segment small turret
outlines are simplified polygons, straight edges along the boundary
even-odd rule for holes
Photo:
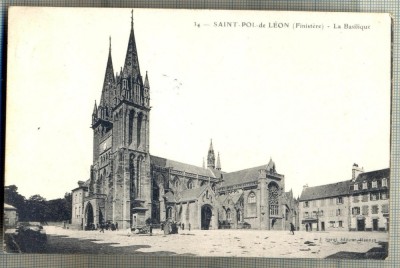
[[[92,119],[92,124],[94,124],[98,117],[98,110],[96,101],[95,99],[94,110],[93,108]]]
[[[216,164],[216,168],[217,170],[221,170],[220,155],[218,151],[217,161]]]
[[[150,89],[148,76],[148,72],[146,71],[144,86],[144,105],[147,107],[149,107],[150,103]]]
[[[215,156],[212,143],[212,139],[211,138],[210,146],[208,151],[207,162],[207,167],[210,168],[214,169],[215,167]]]

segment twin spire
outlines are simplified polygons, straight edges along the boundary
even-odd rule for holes
[[[127,50],[124,65],[120,73],[115,75],[113,67],[112,56],[112,48],[111,35],[109,38],[109,50],[103,85],[101,97],[98,107],[96,102],[93,112],[93,120],[95,121],[99,118],[108,120],[111,115],[112,108],[122,99],[124,99],[149,108],[149,101],[150,99],[149,94],[150,86],[147,71],[146,74],[144,83],[140,74],[140,70],[133,26],[133,9],[131,12],[131,27]]]
[[[211,139],[207,157],[207,167],[213,169],[221,170],[221,164],[219,152],[218,153],[217,161],[215,165],[215,156],[212,141],[212,139]],[[204,159],[203,161],[203,167],[204,165]]]

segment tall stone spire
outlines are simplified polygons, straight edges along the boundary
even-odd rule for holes
[[[210,168],[214,169],[215,167],[215,156],[212,143],[212,139],[211,138],[210,146],[208,151],[207,162],[207,167]]]
[[[109,51],[107,63],[104,80],[103,85],[102,94],[99,106],[104,107],[106,107],[110,105],[110,100],[111,90],[114,86],[115,82],[115,78],[114,73],[112,60],[111,49],[111,38],[110,36],[109,43]]]
[[[94,107],[92,115],[97,117],[97,104],[95,99],[95,102]]]
[[[144,85],[144,97],[143,95],[144,105],[145,107],[149,107],[150,105],[150,87],[148,78],[148,74],[146,70],[146,73]]]
[[[217,161],[216,164],[216,168],[217,170],[221,170],[220,155],[218,151]]]
[[[98,112],[96,100],[95,101],[94,108],[92,114],[92,124],[96,124],[95,123],[98,117]]]
[[[140,71],[138,57],[134,33],[133,20],[133,10],[130,12],[132,13],[131,18],[131,29],[128,44],[123,71],[123,77],[127,78],[128,76],[135,77],[140,76]]]

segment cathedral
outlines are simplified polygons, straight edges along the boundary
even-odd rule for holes
[[[93,142],[93,162],[90,168],[90,180],[78,182],[78,187],[72,190],[72,225],[84,227],[108,222],[117,223],[120,228],[134,228],[144,226],[149,219],[156,224],[171,221],[180,223],[193,229],[244,228],[288,230],[289,224],[298,222],[297,200],[293,198],[292,192],[285,192],[285,176],[277,172],[275,163],[271,159],[263,165],[234,172],[226,172],[222,170],[220,157],[215,155],[211,140],[207,156],[207,165],[196,166],[152,155],[149,148],[150,104],[150,85],[147,71],[143,78],[140,70],[132,17],[131,27],[124,65],[119,72],[114,73],[111,51],[111,40],[100,101],[94,104],[92,116]]]

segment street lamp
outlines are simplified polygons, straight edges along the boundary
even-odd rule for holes
[[[317,216],[317,231],[319,231],[319,212],[320,214],[319,208],[318,208],[316,216]]]

